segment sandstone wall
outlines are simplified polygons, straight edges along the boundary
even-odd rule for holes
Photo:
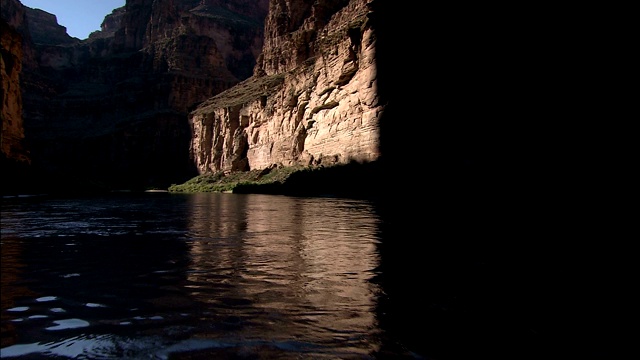
[[[29,162],[27,151],[24,146],[24,130],[22,112],[22,97],[20,85],[20,77],[22,69],[22,37],[18,32],[11,28],[4,19],[0,19],[0,41],[1,45],[0,52],[0,72],[2,80],[1,95],[2,93],[2,100],[0,112],[2,125],[1,142],[1,150],[4,158],[19,162]]]
[[[168,185],[186,180],[196,173],[189,157],[189,140],[188,113],[198,104],[251,76],[263,43],[264,20],[268,9],[268,0],[176,0],[172,1],[128,0],[125,5],[106,16],[101,28],[85,40],[72,39],[57,22],[55,15],[25,7],[16,0],[2,0],[2,18],[23,37],[21,81],[24,127],[34,167],[61,177],[85,178],[119,188]]]
[[[376,160],[379,156],[379,119],[385,106],[379,102],[376,89],[375,32],[366,18],[369,11],[366,0],[337,1],[274,1],[270,2],[270,13],[266,20],[264,50],[256,66],[253,77],[205,102],[189,116],[192,129],[191,155],[200,172],[235,171],[266,168],[275,165],[312,164],[329,164]]]

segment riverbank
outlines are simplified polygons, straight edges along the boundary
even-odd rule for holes
[[[352,162],[353,163],[329,166],[274,166],[269,168],[244,172],[234,172],[226,174],[222,172],[200,175],[189,180],[182,184],[173,184],[168,189],[169,193],[218,192],[249,193],[318,196],[341,196],[362,198],[363,197],[376,197],[381,191],[379,184],[383,178],[379,163],[375,162],[362,163]]]

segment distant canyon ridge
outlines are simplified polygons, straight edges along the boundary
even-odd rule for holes
[[[100,29],[83,40],[70,37],[53,14],[24,6],[17,0],[2,0],[2,166],[10,172],[3,177],[14,187],[36,186],[35,182],[65,186],[123,188],[165,187],[203,173],[243,171],[293,165],[328,165],[377,161],[381,154],[381,119],[386,104],[378,88],[376,16],[376,0],[183,0],[167,2],[131,0],[105,17]]]

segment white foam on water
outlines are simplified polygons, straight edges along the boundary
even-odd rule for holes
[[[86,327],[90,325],[90,323],[84,320],[75,318],[70,319],[58,320],[53,321],[58,325],[45,328],[47,330],[58,330],[78,328],[82,327]]]
[[[72,273],[70,274],[60,275],[61,277],[66,278],[78,276],[80,276],[80,274],[76,273]]]
[[[21,312],[26,311],[30,308],[28,307],[14,307],[16,308],[11,308],[6,310],[6,311],[13,312]]]
[[[25,355],[40,352],[46,347],[37,343],[32,343],[30,344],[19,344],[13,345],[0,349],[0,358],[24,356]]]
[[[29,319],[33,319],[48,318],[48,316],[46,315],[33,315],[28,317]]]
[[[59,299],[55,296],[44,296],[46,297],[41,297],[36,299],[37,302],[44,302],[53,301]]]
[[[111,335],[100,335],[87,338],[79,337],[75,337],[63,340],[59,342],[20,344],[16,344],[0,349],[0,358],[19,357],[31,354],[39,353],[45,355],[50,355],[61,356],[69,358],[77,358],[82,355],[103,354],[115,353],[115,343],[111,340]]]
[[[106,305],[95,303],[86,303],[85,306],[90,307],[107,307]]]

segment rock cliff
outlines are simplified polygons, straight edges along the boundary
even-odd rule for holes
[[[10,27],[28,41],[22,42],[23,64],[21,80],[25,142],[31,153],[34,168],[46,174],[48,179],[57,179],[57,186],[68,182],[99,183],[111,188],[161,186],[183,181],[197,173],[189,159],[190,130],[186,116],[196,105],[245,79],[251,75],[262,48],[264,23],[269,0],[251,1],[186,0],[166,2],[143,0],[128,0],[124,8],[116,9],[105,18],[100,31],[92,33],[88,39],[80,40],[67,36],[64,27],[57,24],[55,15],[24,7],[18,0],[2,0],[2,17]]]
[[[379,156],[379,122],[384,106],[377,95],[375,49],[375,32],[368,20],[369,9],[367,0],[327,0],[315,1],[301,0],[281,1],[271,0],[265,27],[264,47],[255,67],[253,76],[232,88],[206,101],[190,114],[190,123],[192,128],[191,155],[200,173],[223,171],[241,171],[293,164],[321,165],[378,160]]]
[[[1,110],[2,124],[1,148],[3,160],[8,159],[19,163],[31,161],[24,146],[24,130],[22,114],[22,96],[20,86],[20,76],[22,69],[22,61],[23,57],[22,44],[22,36],[10,26],[4,19],[0,19],[0,26],[1,32],[0,39],[1,45],[0,72],[2,76],[2,105]]]
[[[199,173],[221,171],[242,171],[294,164],[323,165],[377,160],[380,156],[380,118],[385,106],[378,95],[376,61],[376,33],[369,20],[371,9],[367,0],[282,1],[268,0],[255,1],[187,0],[167,2],[132,0],[106,17],[100,30],[83,40],[69,37],[52,14],[24,7],[16,0],[3,0],[3,17],[12,28],[29,40],[22,45],[24,67],[21,83],[26,144],[32,155],[34,167],[65,180],[100,183],[111,187],[162,186],[183,181]]]
[[[79,40],[68,35],[65,27],[58,24],[56,16],[39,9],[32,9],[28,7],[25,7],[26,15],[26,19],[29,24],[30,33],[32,40],[36,43],[58,45],[73,44],[79,42]]]

